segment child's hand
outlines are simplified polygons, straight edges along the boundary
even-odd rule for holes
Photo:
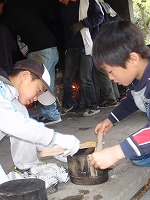
[[[95,131],[96,135],[98,132],[99,130],[102,134],[103,132],[103,135],[106,135],[111,128],[113,127],[113,123],[107,118],[104,120],[96,126]]]
[[[118,145],[108,148],[106,148],[101,151],[95,152],[92,154],[88,156],[88,159],[91,165],[92,165],[96,168],[105,169],[109,167],[110,167],[121,159],[125,158],[125,156],[119,144]]]
[[[65,156],[71,155],[71,156],[73,155],[79,150],[80,142],[74,135],[60,134],[62,133],[55,132],[54,135],[54,137],[51,143],[53,146],[53,144],[63,148],[67,150],[64,153]]]

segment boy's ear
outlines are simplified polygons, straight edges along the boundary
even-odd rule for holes
[[[21,81],[23,81],[30,77],[30,75],[31,75],[29,71],[22,71],[21,73],[20,71],[20,75]]]
[[[128,61],[129,63],[130,61],[130,65],[131,63],[134,67],[138,66],[139,62],[139,58],[140,59],[138,54],[134,52],[132,52],[131,54],[130,52],[130,57]]]

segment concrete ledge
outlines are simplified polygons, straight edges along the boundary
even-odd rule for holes
[[[134,166],[130,161],[126,161],[128,162],[122,162],[115,166],[111,172],[110,170],[109,176],[109,180],[105,183],[97,185],[86,186],[82,185],[76,185],[70,182],[66,184],[62,184],[58,189],[58,191],[59,192],[48,195],[48,199],[59,200],[122,200],[129,200],[147,183],[148,179],[149,176],[150,178],[150,168]]]
[[[86,186],[82,185],[76,185],[70,182],[66,184],[59,185],[58,192],[48,195],[49,199],[56,200],[130,200],[147,182],[150,177],[150,168],[146,167],[139,167],[134,165],[128,160],[125,159],[115,165],[113,168],[113,170],[109,172],[109,180],[105,183],[97,185]],[[70,133],[75,135],[83,142],[88,141],[95,140],[93,132],[96,125],[103,119],[107,116],[111,109],[101,109],[101,113],[92,117],[83,118],[80,114],[78,117],[74,116],[69,116],[64,119],[64,122],[55,127],[60,131],[64,133]],[[126,119],[119,123],[112,129],[110,133],[103,138],[104,143],[103,147],[111,146],[116,144],[124,139],[129,135],[133,133],[142,127],[147,123],[147,119],[145,114],[139,111],[140,112],[135,113]]]
[[[58,184],[58,192],[51,194],[47,193],[49,200],[130,200],[147,182],[150,177],[150,168],[146,167],[139,167],[134,165],[128,160],[125,159],[118,163],[114,166],[112,171],[109,171],[109,180],[105,183],[97,185],[83,186],[85,185],[76,185],[70,182],[63,184]],[[111,109],[102,109],[100,113],[91,117],[82,117],[82,112],[75,115],[68,115],[64,117],[62,123],[56,124],[50,127],[61,133],[66,134],[73,134],[80,139],[81,143],[88,141],[96,141],[96,137],[94,134],[94,129],[97,124],[102,120],[110,113]],[[147,118],[145,114],[141,112],[138,112],[124,120],[118,124],[112,129],[110,133],[103,138],[104,143],[103,148],[105,147],[114,145],[123,140],[129,135],[133,133],[142,127],[147,123]],[[11,170],[13,165],[10,154],[9,138],[4,138],[0,143],[0,163],[7,174]],[[49,157],[44,160],[62,165],[67,166],[67,165]]]

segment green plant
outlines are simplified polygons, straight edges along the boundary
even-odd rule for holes
[[[140,26],[144,33],[145,37],[146,44],[150,44],[150,0],[133,0],[133,7],[134,13],[135,23]]]

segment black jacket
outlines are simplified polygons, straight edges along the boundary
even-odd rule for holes
[[[79,21],[79,8],[80,0],[75,1],[77,2],[72,2],[71,0],[67,6],[61,3],[60,12],[60,16],[63,24],[65,37],[65,41],[66,47],[77,47],[84,46],[83,43],[83,41],[80,32],[76,35],[74,36],[72,33],[71,28],[73,24]],[[87,18],[86,18],[81,21],[84,27],[90,28],[89,29],[92,40],[94,40],[99,30],[99,27],[100,25],[103,21],[104,17],[99,5],[97,4],[95,0],[89,0],[89,6],[87,14]]]
[[[41,50],[48,48],[55,47],[56,45],[56,41],[54,36],[49,29],[42,19],[39,12],[37,12],[33,5],[27,0],[8,0],[4,7],[4,9],[2,17],[2,23],[9,29],[15,40],[17,40],[17,35],[20,35],[22,42],[28,45],[29,51],[30,52]]]
[[[21,53],[17,44],[9,31],[6,27],[1,24],[0,27],[0,67],[4,69],[7,73],[10,73],[12,71],[13,65],[17,60],[25,59],[24,58],[24,57],[22,53]]]

